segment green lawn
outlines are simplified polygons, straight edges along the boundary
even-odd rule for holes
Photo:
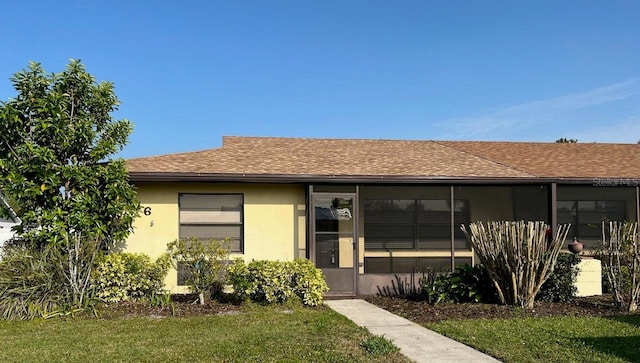
[[[60,320],[17,322],[0,321],[0,361],[57,362],[63,361],[94,362],[134,361],[153,362],[205,361],[226,362],[386,362],[407,362],[398,352],[385,356],[372,356],[359,345],[369,334],[340,315],[327,308],[297,308],[250,306],[237,315],[224,315],[184,318],[135,318]]]
[[[640,314],[607,318],[597,317],[512,318],[512,319],[447,321],[425,325],[429,328],[491,355],[505,362],[640,362]]]

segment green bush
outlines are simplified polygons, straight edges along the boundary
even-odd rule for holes
[[[432,272],[434,271],[427,271],[422,273],[422,276],[419,280],[419,288],[417,294],[411,294],[407,296],[410,299],[420,301],[424,301],[431,305],[435,305],[442,302],[451,302],[451,297],[446,287],[446,280],[449,276],[447,274]]]
[[[213,240],[207,241],[202,241],[195,237],[176,240],[167,245],[167,252],[176,269],[180,263],[186,274],[185,282],[194,293],[198,294],[200,304],[205,304],[205,295],[220,290],[223,282],[226,271],[230,249],[229,242]]]
[[[149,298],[162,292],[165,277],[168,271],[169,265],[168,257],[164,256],[155,261],[151,260],[149,256],[143,254],[123,253],[110,253],[99,260],[92,276],[92,281],[98,298],[109,303],[115,303],[132,299]]]
[[[383,336],[372,336],[363,340],[360,345],[369,353],[376,356],[388,355],[399,351],[399,349],[392,341],[388,339]]]
[[[68,311],[71,301],[65,292],[64,277],[55,266],[59,260],[59,255],[47,247],[42,251],[32,250],[24,247],[8,246],[4,249],[3,257],[0,263],[0,318],[10,320],[19,320],[39,318],[45,318],[58,315],[64,311]]]
[[[482,265],[471,266],[466,264],[462,266],[457,266],[453,272],[444,278],[444,289],[448,292],[450,301],[458,303],[474,302],[472,303],[486,302],[488,303],[497,301],[497,293],[495,288],[492,284],[485,267]]]
[[[292,285],[294,292],[302,301],[303,305],[314,306],[321,304],[323,300],[323,294],[329,290],[321,270],[315,267],[311,261],[306,259],[297,259],[291,262],[286,262],[287,267],[291,269],[292,273]]]
[[[431,271],[423,272],[419,280],[419,285],[417,289],[411,288],[403,288],[398,290],[409,292],[404,297],[411,300],[424,301],[433,305],[443,302],[465,303],[470,302],[476,303],[480,302],[491,303],[497,301],[497,293],[490,280],[487,272],[483,265],[479,265],[471,266],[466,264],[462,266],[457,266],[453,272],[449,273],[438,273]],[[399,286],[400,282],[396,276]]]
[[[555,266],[553,272],[549,278],[542,286],[535,300],[555,302],[570,302],[575,298],[577,291],[575,283],[579,270],[578,265],[582,259],[574,254],[564,253],[560,253]]]
[[[280,303],[299,298],[304,305],[313,306],[321,304],[323,299],[323,295],[328,289],[321,271],[313,266],[312,261],[301,259],[296,260],[284,262],[280,261],[253,261],[247,264],[240,260],[236,260],[228,269],[228,281],[233,286],[235,294],[242,300],[247,299],[261,303]]]

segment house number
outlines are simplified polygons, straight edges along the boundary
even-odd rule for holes
[[[151,215],[151,208],[149,207],[145,207],[143,210],[144,215],[147,216]]]

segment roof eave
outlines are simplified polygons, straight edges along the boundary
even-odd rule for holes
[[[536,177],[529,176],[523,177],[496,177],[474,176],[428,176],[362,175],[317,175],[295,174],[234,174],[200,173],[150,172],[130,172],[130,181],[134,182],[232,182],[255,183],[352,183],[375,184],[403,184],[422,183],[445,184],[534,184],[555,182],[565,184],[585,184],[594,185],[594,177],[576,178]]]

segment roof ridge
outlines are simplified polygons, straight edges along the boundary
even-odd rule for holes
[[[152,158],[169,157],[179,156],[184,155],[201,153],[206,152],[210,152],[218,150],[223,150],[223,146],[219,146],[221,147],[210,148],[192,151],[188,151],[172,153],[168,153],[155,155],[145,156],[140,157],[126,158],[125,161],[130,161],[148,159]]]
[[[453,145],[445,144],[445,142],[437,141],[433,141],[433,142],[445,147],[450,148],[463,153],[482,159],[501,166],[506,167],[515,171],[521,172],[533,177],[540,177],[527,171],[505,163],[491,159],[487,157],[470,152],[454,146]]]

